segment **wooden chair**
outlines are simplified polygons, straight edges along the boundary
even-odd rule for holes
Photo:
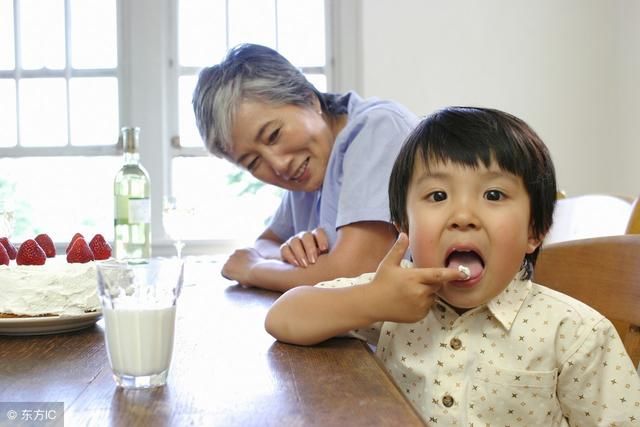
[[[534,272],[533,280],[538,283],[567,294],[591,306],[612,321],[621,337],[634,365],[640,367],[640,235],[619,235],[563,242],[544,246],[541,250]]]
[[[543,243],[545,245],[572,240],[614,235],[621,235],[626,233],[632,210],[632,199],[613,195],[595,194],[562,198],[557,200],[554,215],[554,222]]]
[[[626,230],[626,234],[640,234],[640,196],[635,199],[632,206],[632,210],[627,226]]]

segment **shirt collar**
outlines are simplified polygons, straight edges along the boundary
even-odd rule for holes
[[[514,322],[516,317],[523,305],[525,300],[530,292],[532,285],[530,280],[521,280],[515,277],[504,290],[486,304],[487,308],[492,314],[502,325],[506,330],[510,330]]]

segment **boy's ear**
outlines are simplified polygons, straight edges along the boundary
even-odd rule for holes
[[[530,254],[534,252],[541,244],[544,239],[545,235],[541,236],[537,236],[534,234],[532,230],[531,230],[529,234],[527,248],[527,254]]]

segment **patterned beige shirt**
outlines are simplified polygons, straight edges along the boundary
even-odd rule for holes
[[[590,307],[568,296],[529,281],[513,280],[502,293],[486,304],[459,315],[440,299],[424,319],[414,324],[403,324],[390,322],[374,325],[369,329],[352,331],[353,335],[377,345],[376,353],[406,396],[430,425],[456,426],[640,426],[640,379],[612,323]],[[320,283],[318,287],[341,287],[365,284],[371,281],[373,272],[359,277]]]

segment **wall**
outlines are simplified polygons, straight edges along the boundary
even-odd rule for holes
[[[555,162],[560,187],[570,195],[599,192],[640,195],[640,168],[635,168],[633,159],[639,159],[640,86],[640,2],[632,0],[568,0],[564,1],[546,0],[533,2],[498,0],[468,1],[402,0],[364,0],[358,3],[360,21],[352,26],[361,32],[361,51],[356,53],[361,59],[359,87],[364,95],[395,99],[422,115],[446,105],[475,105],[499,108],[521,117],[537,131],[549,147]]]

